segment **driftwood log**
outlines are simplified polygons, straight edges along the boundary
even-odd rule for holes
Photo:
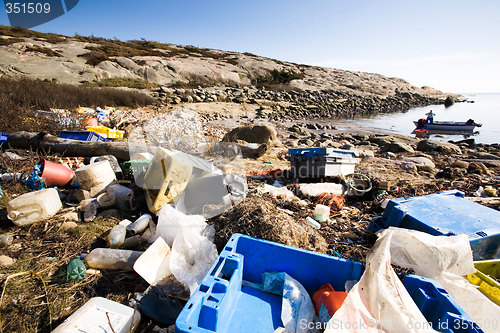
[[[93,142],[65,139],[60,138],[46,133],[20,132],[16,132],[9,135],[6,145],[12,148],[40,150],[47,152],[56,153],[69,157],[87,157],[107,155],[113,155],[119,160],[129,160],[129,155],[130,147],[128,142]]]
[[[119,160],[126,161],[130,159],[130,152],[136,152],[149,151],[152,149],[143,144],[124,142],[92,142],[60,138],[46,133],[21,132],[17,132],[9,135],[6,145],[12,148],[40,150],[49,153],[58,153],[67,157],[89,157],[107,155],[113,155]],[[265,154],[268,149],[268,144],[262,144],[256,149],[244,145],[236,144],[244,157],[257,158]]]

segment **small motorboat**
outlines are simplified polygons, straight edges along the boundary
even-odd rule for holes
[[[414,121],[415,126],[419,129],[427,129],[430,131],[474,131],[475,127],[481,127],[482,124],[475,123],[473,119],[469,119],[469,120],[465,122],[445,121],[434,121],[431,123],[426,123],[422,125],[422,120]]]

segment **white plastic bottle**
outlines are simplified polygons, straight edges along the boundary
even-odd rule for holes
[[[13,239],[14,239],[12,235],[4,234],[6,235],[0,235],[0,248],[3,247],[5,247],[11,245],[13,243]]]
[[[118,224],[112,228],[108,236],[108,241],[110,248],[118,248],[124,242],[126,234],[126,228],[123,224]]]
[[[149,214],[144,214],[138,218],[135,222],[127,226],[127,229],[130,233],[132,235],[140,234],[143,231],[149,226],[150,221],[152,221],[152,216]]]
[[[53,188],[49,188],[43,190],[26,193],[8,202],[7,206],[8,218],[13,221],[13,223],[19,226],[31,224],[48,218],[56,214],[62,206],[62,204],[57,190]]]
[[[140,251],[136,251],[120,249],[96,248],[86,255],[84,259],[86,264],[90,267],[96,269],[124,270],[133,270],[133,266],[135,262],[144,252]]]

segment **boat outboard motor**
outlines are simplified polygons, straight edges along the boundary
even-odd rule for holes
[[[417,125],[417,129],[423,129],[425,125],[426,121],[426,119],[424,118],[422,118],[418,120]]]

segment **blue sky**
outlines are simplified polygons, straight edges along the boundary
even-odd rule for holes
[[[123,40],[140,39],[250,53],[291,62],[382,74],[391,77],[401,77],[417,87],[427,85],[443,91],[461,93],[500,92],[500,1],[494,0],[417,1],[393,0],[380,1],[342,0],[298,0],[207,1],[189,0],[177,1],[81,0],[75,8],[59,18],[34,28],[38,31],[51,32],[72,36],[76,33]],[[0,11],[0,24],[9,24],[6,12]]]

